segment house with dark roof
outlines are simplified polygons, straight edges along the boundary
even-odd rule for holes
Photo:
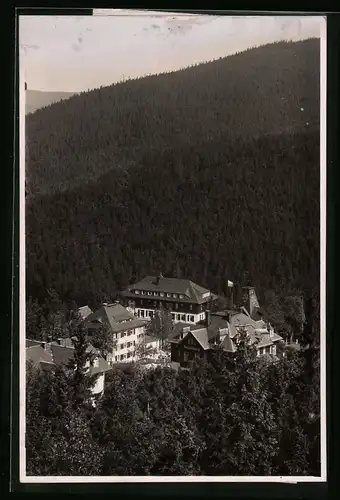
[[[214,313],[207,310],[205,325],[181,325],[181,327],[175,328],[171,340],[171,361],[185,367],[197,356],[206,358],[213,349],[219,348],[231,353],[235,352],[237,348],[237,343],[240,336],[241,332],[246,332],[249,343],[255,347],[258,355],[267,354],[276,355],[276,348],[277,344],[283,342],[283,338],[276,334],[270,324],[266,324],[263,320],[254,320],[249,314],[244,307],[237,310],[230,310]]]
[[[26,339],[26,363],[32,363],[36,368],[44,370],[54,370],[58,366],[62,366],[66,367],[74,354],[74,346],[72,339],[58,339],[58,341],[46,342],[42,342]],[[111,368],[105,360],[101,357],[96,349],[92,345],[88,345],[87,351],[92,354],[92,362],[88,361],[86,365],[89,375],[96,375],[95,385],[91,389],[93,396],[99,396],[103,394],[105,383],[105,375]]]
[[[149,320],[152,318],[157,310],[165,309],[170,312],[174,322],[186,322],[193,325],[204,320],[206,310],[211,308],[212,304],[218,298],[211,291],[187,279],[167,278],[161,274],[158,276],[148,276],[136,283],[128,286],[121,294],[122,300],[125,306],[138,318]]]
[[[130,362],[136,360],[136,348],[139,342],[143,341],[145,333],[145,321],[137,317],[130,311],[118,302],[110,304],[105,303],[96,311],[87,316],[84,324],[88,331],[89,335],[94,334],[96,330],[100,329],[103,325],[107,327],[112,335],[112,343],[113,345],[112,352],[108,354],[107,360],[110,364],[120,362]]]

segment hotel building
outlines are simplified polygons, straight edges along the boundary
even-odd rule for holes
[[[136,317],[142,320],[151,320],[157,310],[164,309],[170,312],[174,322],[185,322],[191,324],[196,324],[204,320],[206,310],[210,309],[212,304],[217,297],[208,290],[187,279],[167,278],[160,276],[148,276],[137,283],[131,285],[121,293],[121,297],[124,304]]]

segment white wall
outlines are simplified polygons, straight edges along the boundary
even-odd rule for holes
[[[173,310],[169,310],[172,314],[172,318],[174,323],[181,322],[185,322],[193,324],[197,324],[199,321],[203,321],[205,318],[205,314],[204,312],[196,314],[189,312],[184,313]],[[151,320],[151,316],[155,313],[155,309],[136,308],[132,311],[137,315],[138,318],[147,320]]]
[[[119,332],[117,335],[117,340],[113,335],[113,339],[115,347],[112,352],[112,363],[119,362],[130,362],[135,360],[134,354],[136,346],[141,340],[145,333],[145,327],[143,326],[130,330],[131,334],[122,336],[123,332]]]

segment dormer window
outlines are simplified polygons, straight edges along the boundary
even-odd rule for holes
[[[160,297],[164,297],[164,293],[162,292],[160,292]]]
[[[180,294],[179,297],[181,299],[185,298],[184,297],[183,294]]]
[[[177,298],[177,294],[173,294],[173,298]]]
[[[147,292],[147,295],[150,296],[152,295],[152,292]]]
[[[140,292],[139,290],[135,290],[135,294],[137,295],[141,293]]]
[[[171,297],[171,294],[169,293],[166,294],[167,297]]]

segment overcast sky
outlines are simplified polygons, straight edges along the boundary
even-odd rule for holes
[[[222,16],[180,15],[120,10],[114,15],[86,17],[66,16],[20,16],[19,24],[20,61],[24,64],[28,88],[36,90],[75,92],[112,84],[125,78],[130,78],[179,69],[195,63],[208,61],[252,47],[280,40],[299,40],[311,37],[319,37],[322,18],[309,16],[236,17]]]

